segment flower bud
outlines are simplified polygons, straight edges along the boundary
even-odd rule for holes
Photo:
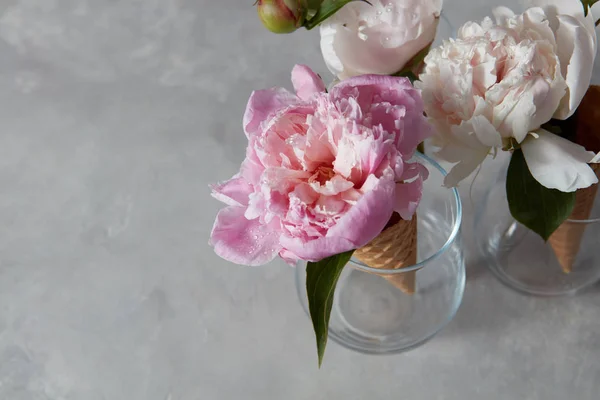
[[[257,9],[259,17],[265,27],[275,33],[289,33],[293,32],[303,25],[306,15],[307,9],[305,0],[257,0]]]

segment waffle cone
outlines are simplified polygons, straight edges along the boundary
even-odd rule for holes
[[[361,248],[355,251],[354,256],[362,262],[373,268],[384,269],[398,269],[412,266],[416,264],[417,260],[417,219],[416,215],[409,221],[400,219],[396,213],[387,228],[379,235],[369,243]],[[415,292],[416,278],[416,271],[399,274],[382,274],[380,275],[406,294],[412,294]]]
[[[600,86],[591,85],[587,91],[575,114],[575,136],[574,141],[578,144],[595,153],[600,152],[600,108],[596,105],[600,104]],[[555,253],[558,261],[565,273],[570,273],[580,248],[586,225],[565,221],[550,237],[549,242]],[[576,205],[569,219],[574,220],[582,220],[589,219],[599,185],[594,185],[587,188],[578,190],[576,194]],[[591,164],[597,176],[600,176],[600,164]]]
[[[580,248],[585,230],[585,224],[575,223],[565,221],[550,237],[549,242],[564,273],[570,273]],[[584,220],[589,219],[594,202],[598,189],[598,185],[596,184],[587,188],[576,191],[576,202],[575,207],[568,219],[575,220]],[[591,164],[597,176],[600,176],[600,164]]]

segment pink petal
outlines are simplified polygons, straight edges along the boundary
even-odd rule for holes
[[[349,97],[348,93],[353,93],[357,90],[359,94],[358,100],[361,107],[372,104],[375,97],[378,102],[386,101],[392,104],[401,104],[404,97],[409,94],[413,97],[411,92],[414,92],[414,97],[419,98],[419,92],[411,84],[407,78],[382,75],[371,75],[358,76],[343,80],[332,88],[331,93],[334,98],[341,99]],[[361,101],[361,97],[364,97],[364,101]]]
[[[382,169],[381,164],[388,159],[389,155],[394,151],[394,144],[391,139],[385,140],[382,138],[376,139],[368,138],[355,145],[355,150],[358,154],[360,166],[362,171],[365,176],[371,174],[376,173]]]
[[[259,185],[262,174],[265,168],[255,154],[251,152],[247,152],[251,154],[242,162],[240,170],[240,175],[243,176],[246,181],[255,186]]]
[[[313,240],[307,242],[299,238],[294,238],[287,236],[281,236],[281,243],[287,250],[288,254],[293,253],[300,259],[314,262],[319,261],[327,257],[355,249],[357,247],[354,243],[343,237],[323,237]]]
[[[411,85],[409,80],[405,78],[379,75],[363,75],[344,80],[336,85],[331,91],[331,96],[335,99],[343,99],[347,97],[355,97],[362,109],[367,110],[372,109],[374,125],[382,124],[388,131],[396,133],[396,138],[395,142],[398,149],[404,155],[410,157],[416,149],[417,145],[433,134],[433,130],[423,114],[424,105],[419,91]],[[389,116],[382,113],[382,109],[389,112]],[[395,119],[399,121],[402,114],[401,122],[396,125]],[[392,125],[394,129],[390,131]]]
[[[298,97],[303,100],[307,100],[315,94],[326,92],[326,88],[321,77],[311,70],[308,66],[298,64],[294,66],[292,73],[292,82]]]
[[[249,138],[254,135],[259,135],[261,132],[260,127],[263,122],[274,116],[277,112],[286,107],[294,104],[298,102],[297,96],[282,88],[272,88],[274,89],[259,90],[252,93],[249,99],[243,119],[243,124],[246,135]]]
[[[229,180],[225,182],[214,185],[211,185],[213,197],[226,204],[232,206],[247,206],[249,201],[249,196],[253,191],[252,186],[243,178],[237,174]]]
[[[394,211],[398,212],[403,220],[411,220],[420,202],[422,195],[423,181],[421,177],[419,177],[415,180],[408,183],[396,183]]]
[[[287,250],[284,249],[280,251],[279,255],[288,265],[292,266],[296,266],[296,264],[300,259],[293,253]]]
[[[228,206],[219,212],[212,230],[209,244],[213,246],[216,254],[226,260],[237,264],[255,266],[266,264],[274,259],[282,248],[279,242],[280,233],[274,229],[275,225],[261,225],[258,219],[248,220],[244,217],[245,207]]]
[[[251,220],[258,218],[264,214],[265,208],[265,202],[264,195],[259,192],[255,192],[250,194],[248,204],[244,215],[246,219]]]
[[[316,192],[323,195],[328,196],[333,196],[352,188],[354,184],[345,179],[340,175],[335,175],[334,177],[323,184],[323,185],[318,182],[312,182],[308,185]]]
[[[337,196],[321,196],[316,202],[314,207],[314,211],[319,214],[323,215],[327,215],[334,216],[338,215],[349,207],[348,203],[342,199],[342,194]]]
[[[429,176],[429,170],[425,166],[418,162],[411,163],[407,163],[403,172],[399,179],[402,181],[411,181],[420,176],[425,181]]]
[[[309,241],[283,236],[281,238],[281,244],[287,249],[298,255],[302,260],[317,261],[326,257],[362,247],[378,235],[383,229],[389,220],[393,211],[395,186],[393,178],[393,172],[390,167],[378,181],[373,185],[372,190],[367,192],[338,220],[337,224],[328,231],[326,236]],[[365,186],[370,184],[368,180]]]
[[[298,185],[302,183],[311,176],[311,173],[307,171],[286,169],[282,167],[272,167],[265,170],[262,176],[262,184],[263,188],[267,187],[271,190],[286,194],[293,190]]]

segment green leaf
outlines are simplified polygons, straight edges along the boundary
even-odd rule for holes
[[[319,367],[321,366],[327,342],[329,322],[333,301],[335,288],[338,280],[344,267],[350,259],[354,251],[350,251],[326,258],[318,262],[309,262],[307,268],[307,276],[306,283],[309,309],[316,337]]]
[[[362,1],[366,3],[371,4],[366,0],[323,0],[315,15],[304,23],[304,27],[308,30],[310,30],[314,28],[334,14],[345,5],[353,1]]]
[[[587,16],[590,8],[599,0],[581,0],[584,10],[584,15]]]
[[[506,185],[507,196],[510,212],[515,219],[538,234],[546,241],[552,234],[571,214],[575,205],[575,192],[568,193],[544,187],[531,174],[521,149],[517,149],[513,153],[508,170]]]

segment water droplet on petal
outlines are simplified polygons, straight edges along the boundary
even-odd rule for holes
[[[380,10],[376,12],[377,17],[378,16],[382,15],[382,10],[381,12]]]

